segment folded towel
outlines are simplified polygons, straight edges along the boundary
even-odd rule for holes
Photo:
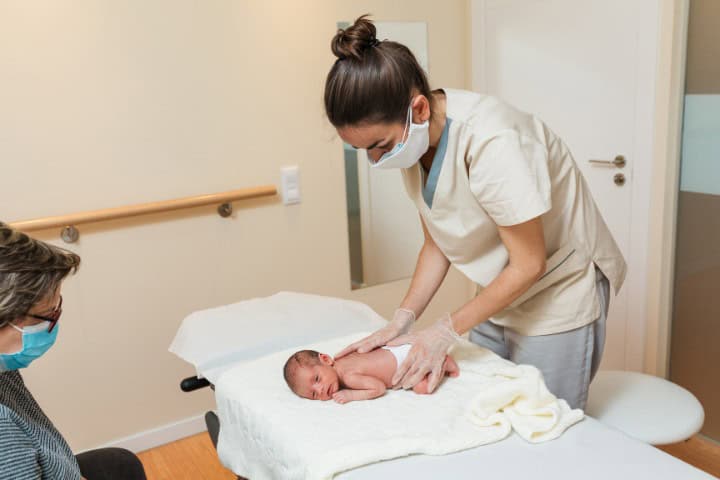
[[[221,426],[218,451],[222,463],[236,473],[254,479],[330,479],[337,473],[379,461],[414,454],[442,455],[501,440],[514,430],[523,438],[531,442],[540,442],[556,438],[570,426],[583,418],[583,411],[570,409],[565,401],[556,399],[546,388],[539,371],[535,367],[514,364],[468,342],[463,342],[451,352],[460,367],[460,377],[446,379],[433,395],[418,395],[410,391],[390,391],[378,399],[340,404],[298,398],[286,385],[282,373],[283,364],[296,349],[281,352],[237,366],[221,375],[216,385],[216,397]],[[307,346],[321,352],[334,353],[363,335],[355,335]]]

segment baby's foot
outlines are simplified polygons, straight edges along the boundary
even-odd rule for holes
[[[446,376],[453,377],[459,376],[459,368],[457,364],[452,357],[447,356],[443,365],[443,369]],[[428,394],[428,382],[429,374],[420,382],[413,388],[413,391],[418,394]]]
[[[413,387],[413,391],[417,394],[419,394],[424,395],[429,393],[428,390],[428,377],[427,375],[424,379]]]
[[[455,377],[459,376],[459,367],[455,361],[452,357],[448,355],[445,360],[444,366],[443,367],[445,371],[445,375],[451,377]]]

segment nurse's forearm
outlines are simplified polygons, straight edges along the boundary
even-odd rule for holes
[[[400,308],[408,309],[414,312],[416,318],[419,318],[442,283],[449,269],[450,263],[434,242],[426,240],[419,255],[415,271],[412,278],[411,284],[405,297],[401,303]]]
[[[493,281],[472,300],[467,303],[452,315],[453,326],[458,334],[464,334],[475,326],[488,319],[504,309],[527,290],[542,275],[543,270],[532,268],[518,268],[509,264]]]
[[[498,232],[503,243],[507,249],[509,258],[507,266],[500,273],[482,292],[456,312],[451,317],[454,329],[460,334],[467,332],[473,327],[501,311],[520,296],[544,274],[546,266],[546,257],[544,236],[542,222],[540,216],[526,222],[512,226],[498,227]]]

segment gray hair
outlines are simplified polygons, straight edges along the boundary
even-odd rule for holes
[[[67,275],[76,271],[80,263],[80,257],[74,253],[32,238],[21,232],[14,230],[5,223],[0,222],[0,327],[4,327],[7,323],[25,315],[35,305],[53,293]]]

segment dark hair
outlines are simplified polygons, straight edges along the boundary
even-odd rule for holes
[[[291,355],[284,365],[283,372],[285,381],[294,393],[297,393],[296,388],[297,386],[295,382],[295,374],[298,368],[320,364],[319,356],[319,352],[312,350],[302,350]]]
[[[74,253],[32,238],[0,222],[0,327],[26,314],[36,304],[51,295],[68,274],[76,271],[80,263],[80,257]]]
[[[432,103],[430,87],[425,73],[410,50],[402,44],[389,40],[377,41],[375,24],[364,15],[357,19],[353,25],[345,29],[339,29],[331,43],[332,52],[338,57],[326,78],[324,98],[326,113],[330,122],[337,128],[364,123],[382,123],[405,122],[413,91],[423,95]]]

